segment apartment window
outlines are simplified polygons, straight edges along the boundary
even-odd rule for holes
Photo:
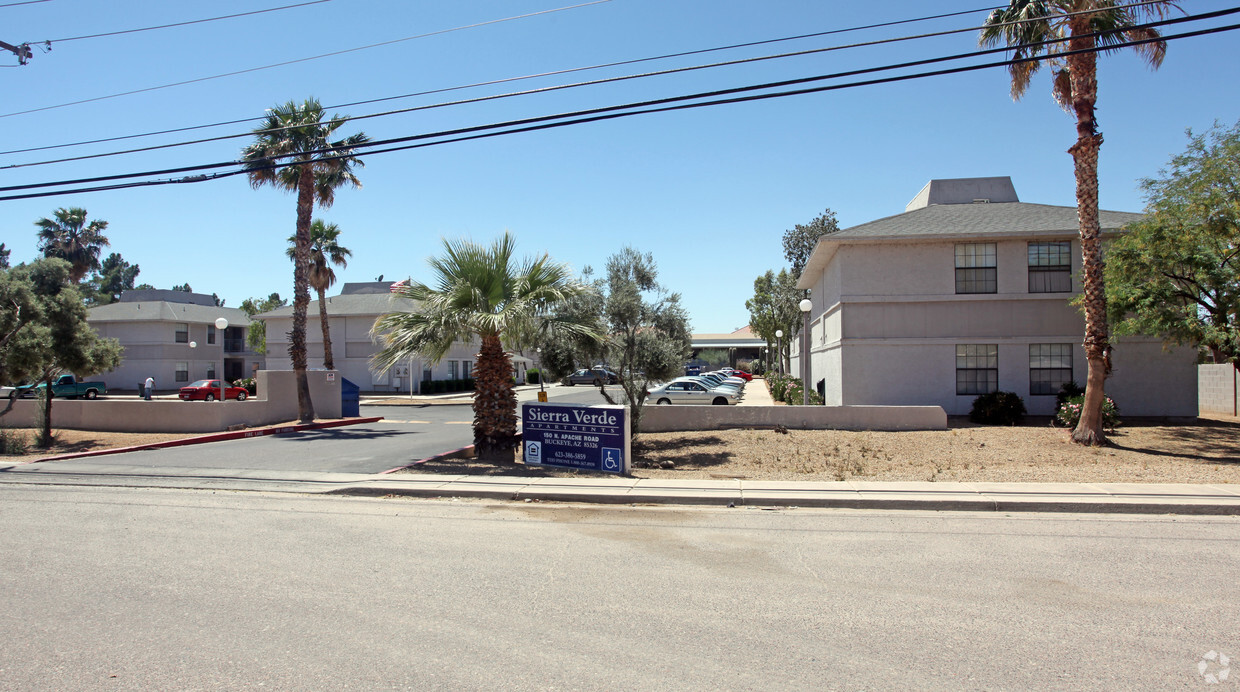
[[[451,380],[459,379],[459,362],[454,360],[448,360],[449,379],[453,379]]]
[[[998,391],[997,344],[966,344],[956,346],[956,390],[958,395],[983,394]]]
[[[1072,344],[1031,344],[1029,348],[1030,376],[1030,385],[1029,394],[1034,395],[1056,395],[1063,385],[1072,381]]]
[[[957,294],[997,293],[996,245],[992,243],[977,243],[975,244],[959,244],[955,246],[955,281]]]
[[[1028,244],[1028,289],[1030,293],[1072,292],[1071,267],[1071,244],[1068,240],[1060,242],[1040,242]]]
[[[189,382],[189,373],[188,362],[176,362],[175,367],[175,382]]]
[[[471,361],[462,361],[462,378],[468,378],[472,377]]]
[[[178,343],[188,343],[189,339],[189,327],[188,323],[176,323],[175,342]]]
[[[216,343],[216,329],[212,328],[212,326],[208,325],[207,332],[207,344],[212,345]]]
[[[216,379],[216,369],[214,363],[208,363],[206,370],[206,379]]]

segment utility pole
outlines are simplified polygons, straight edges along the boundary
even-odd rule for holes
[[[26,65],[32,56],[32,52],[29,44],[23,43],[15,46],[0,40],[0,48],[10,51],[17,56],[20,65]]]

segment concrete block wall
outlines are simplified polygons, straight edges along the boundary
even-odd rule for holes
[[[1206,414],[1236,416],[1240,411],[1238,404],[1240,397],[1240,383],[1235,366],[1231,364],[1205,364],[1197,366],[1199,413]]]

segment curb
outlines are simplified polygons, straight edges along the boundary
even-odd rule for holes
[[[257,437],[308,430],[339,427],[351,425],[378,422],[382,417],[344,419],[318,423],[300,424],[258,429],[216,433],[140,445],[95,450],[61,455],[19,463],[23,465],[98,456],[144,450],[169,448],[214,442]]]

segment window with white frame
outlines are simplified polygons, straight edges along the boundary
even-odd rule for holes
[[[996,243],[971,243],[969,244],[956,244],[955,249],[955,282],[956,294],[997,293]]]
[[[1068,240],[1054,242],[1028,242],[1028,289],[1030,293],[1072,292],[1071,265],[1071,244]]]
[[[984,394],[998,391],[998,383],[997,344],[961,344],[956,346],[956,391],[958,395]]]
[[[209,326],[208,325],[207,332],[207,344],[212,345],[216,343],[216,330]]]
[[[451,380],[459,379],[459,362],[454,360],[448,360],[448,367],[449,375],[448,379],[453,379]]]
[[[189,382],[189,373],[188,362],[175,362],[175,376],[174,378],[175,382]]]
[[[188,323],[176,323],[175,328],[175,343],[189,343],[189,327]]]
[[[1063,385],[1073,381],[1072,366],[1072,344],[1031,344],[1029,348],[1030,385],[1029,395],[1056,395]]]
[[[462,378],[468,378],[472,377],[472,365],[471,361],[462,361]]]

